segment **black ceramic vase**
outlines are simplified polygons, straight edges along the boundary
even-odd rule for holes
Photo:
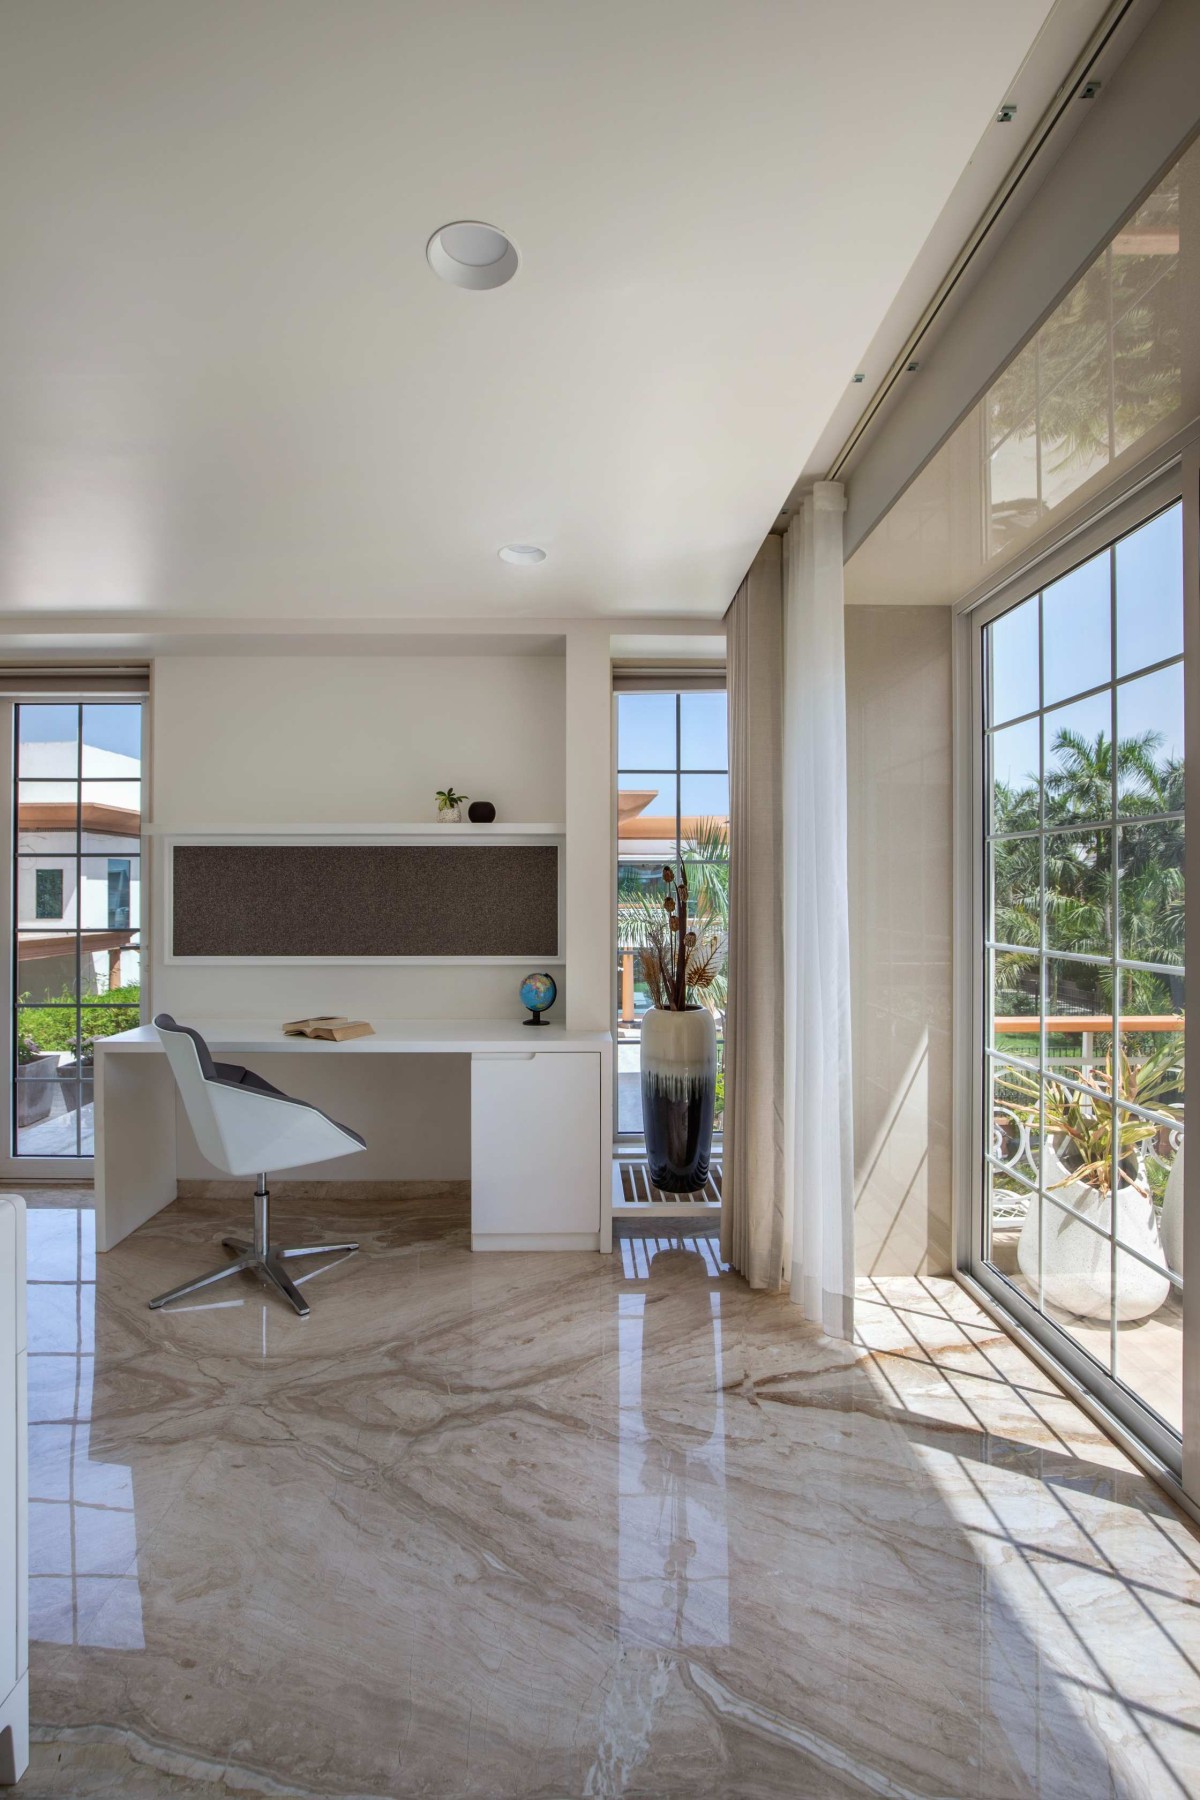
[[[657,1188],[666,1192],[685,1193],[702,1191],[708,1179],[715,1111],[716,1073],[716,1032],[713,1017],[706,1008],[695,1006],[680,1012],[649,1010],[641,1022],[641,1082],[643,1123],[650,1179]]]
[[[493,803],[486,801],[472,801],[468,808],[468,819],[474,823],[490,823],[495,821],[496,815],[496,809]]]

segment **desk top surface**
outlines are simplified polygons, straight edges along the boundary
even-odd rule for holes
[[[375,1035],[338,1042],[285,1036],[279,1021],[206,1019],[202,1017],[183,1020],[200,1032],[214,1053],[385,1054],[408,1053],[417,1054],[532,1053],[600,1050],[611,1043],[611,1033],[604,1031],[568,1031],[561,1023],[528,1028],[519,1020],[372,1020]],[[153,1026],[146,1025],[95,1041],[95,1052],[162,1052],[161,1040]]]

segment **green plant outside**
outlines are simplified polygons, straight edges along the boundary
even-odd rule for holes
[[[140,1025],[140,988],[138,984],[129,984],[83,1000],[81,1008],[80,1037],[77,1041],[74,996],[66,989],[54,1005],[19,1006],[17,1021],[18,1044],[28,1043],[32,1048],[27,1055],[19,1049],[19,1059],[26,1062],[39,1053],[64,1052],[89,1058],[94,1038],[110,1036]]]

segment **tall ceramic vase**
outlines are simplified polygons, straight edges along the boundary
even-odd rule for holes
[[[683,1011],[649,1010],[643,1017],[641,1029],[641,1082],[643,1122],[650,1179],[662,1191],[684,1193],[703,1190],[708,1178],[714,1121],[716,1078],[716,1030],[710,1011],[695,1005]]]

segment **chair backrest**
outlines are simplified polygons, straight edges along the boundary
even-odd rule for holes
[[[352,1154],[363,1147],[363,1140],[307,1102],[287,1096],[263,1084],[245,1083],[242,1069],[215,1063],[201,1034],[164,1013],[153,1020],[167,1054],[196,1142],[204,1158],[227,1174],[240,1175],[292,1168]]]
[[[161,1012],[154,1020],[199,1148],[207,1159],[223,1169],[227,1167],[225,1137],[218,1119],[212,1087],[216,1080],[216,1067],[208,1047],[201,1035],[192,1028],[178,1024],[171,1014]]]

